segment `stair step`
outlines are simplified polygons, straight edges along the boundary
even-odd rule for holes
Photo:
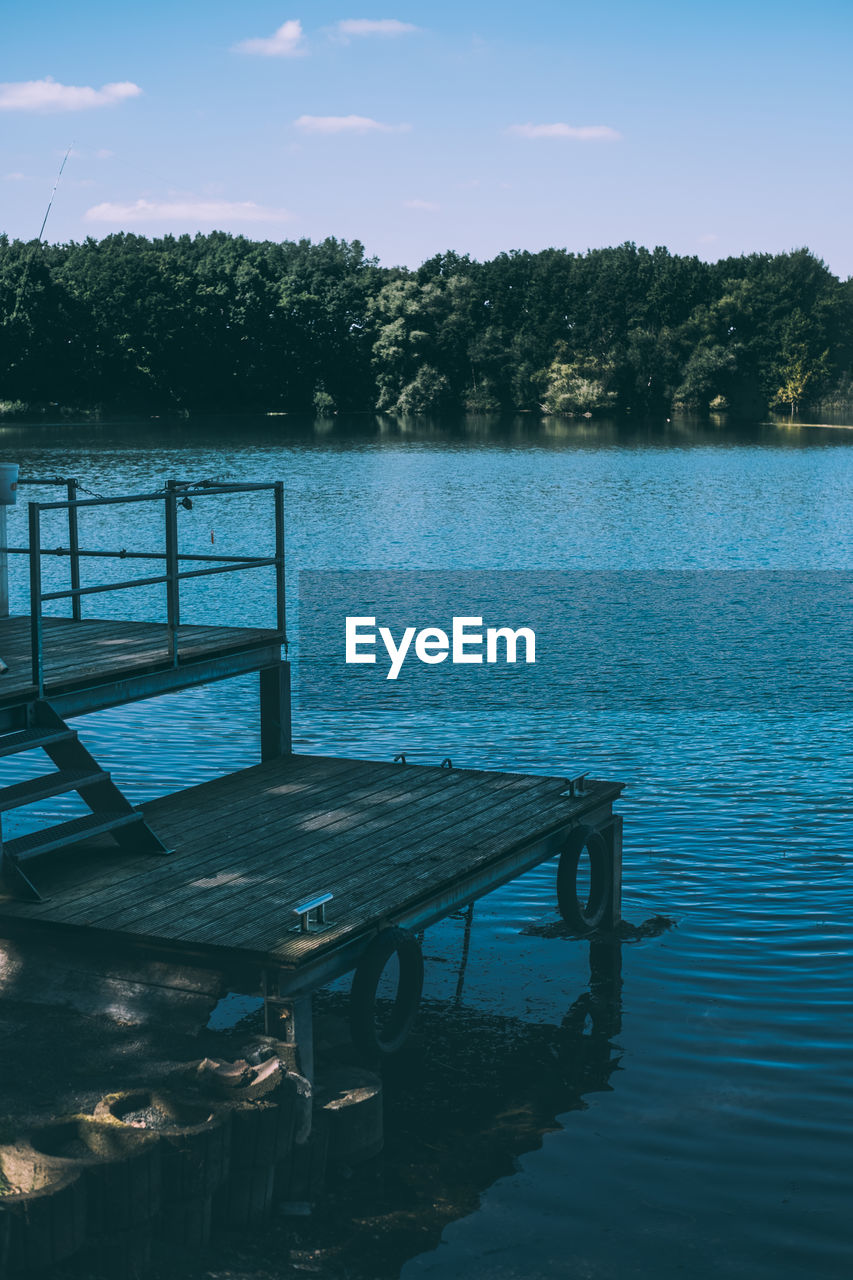
[[[76,731],[69,728],[56,728],[37,727],[6,734],[0,737],[0,757],[12,755],[76,738]]]
[[[3,851],[12,858],[30,857],[75,844],[89,837],[108,832],[114,829],[143,821],[143,815],[136,811],[128,813],[110,812],[94,813],[55,825],[5,842]]]
[[[79,790],[100,783],[109,781],[109,774],[102,771],[80,770],[65,770],[47,774],[5,787],[0,788],[0,812],[28,805],[53,796]]]

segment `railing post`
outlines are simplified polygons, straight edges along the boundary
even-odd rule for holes
[[[178,538],[177,513],[177,498],[175,490],[175,481],[167,481],[165,499],[165,537],[167,592],[167,620],[169,631],[169,655],[173,666],[177,668],[179,659],[178,642],[178,630],[180,622]]]
[[[5,618],[9,617],[9,594],[8,571],[7,506],[15,504],[19,480],[17,464],[0,464],[0,617]],[[5,664],[0,670],[6,670]]]
[[[30,612],[31,634],[32,682],[37,688],[39,698],[43,697],[44,689],[42,618],[42,601],[40,526],[40,504],[30,502],[28,506],[30,578]]]
[[[78,514],[76,506],[69,505],[68,512],[68,521],[70,564],[71,588],[76,591],[80,588],[80,566],[79,547]],[[69,504],[76,503],[77,497],[77,481],[73,477],[66,480],[67,497]],[[76,621],[81,620],[81,599],[80,595],[73,595],[72,600],[72,618]]]
[[[275,557],[276,591],[277,629],[284,635],[286,628],[285,583],[285,527],[284,504],[284,483],[278,480],[274,487],[275,519]]]
[[[0,503],[0,618],[9,618],[8,554],[7,515],[5,504]]]

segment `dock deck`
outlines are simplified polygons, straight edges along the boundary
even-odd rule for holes
[[[181,625],[177,631],[177,664],[170,652],[170,633],[166,624],[143,622],[45,617],[42,624],[45,686],[43,696],[65,715],[74,715],[235,674],[279,662],[283,635],[276,630],[225,626]],[[33,682],[30,617],[0,618],[0,655],[9,669],[0,676],[0,714],[40,696]]]
[[[0,934],[35,932],[112,947],[130,944],[152,958],[190,959],[249,980],[270,968],[277,973],[281,992],[308,991],[353,967],[369,938],[388,925],[420,929],[559,852],[580,821],[602,828],[614,821],[610,808],[623,789],[619,783],[588,782],[583,794],[568,795],[566,778],[295,755],[280,757],[144,805],[146,822],[172,852],[167,857],[108,848],[76,851],[72,865],[58,863],[42,886],[49,900],[37,904],[0,896]],[[294,932],[296,903],[326,891],[333,894],[326,927],[311,933]]]
[[[391,1040],[374,1044],[369,1015],[361,1023],[369,1047],[393,1052],[419,999],[423,963],[412,932],[420,930],[559,853],[556,898],[568,926],[583,936],[618,922],[621,902],[621,819],[611,808],[623,789],[619,783],[291,754],[290,667],[281,657],[285,639],[284,487],[282,481],[242,484],[170,480],[155,493],[79,499],[77,480],[57,478],[21,482],[66,487],[68,501],[28,504],[29,545],[4,551],[5,506],[0,511],[0,614],[8,607],[4,555],[24,554],[29,560],[30,615],[0,618],[0,655],[9,668],[0,678],[0,757],[26,757],[26,776],[0,787],[0,814],[75,792],[89,813],[21,836],[0,836],[0,937],[52,943],[54,951],[94,950],[101,959],[206,968],[219,974],[224,989],[263,992],[266,1016],[285,999],[287,1034],[302,1046],[304,1071],[311,1075],[310,995],[315,989],[355,968],[360,1007],[389,945],[409,950],[408,979],[403,982],[403,951]],[[107,759],[95,760],[69,718],[249,672],[257,672],[261,764],[135,808],[110,776]],[[187,625],[181,620],[181,582],[262,568],[274,573],[274,628]],[[275,540],[268,555],[183,550],[178,513],[199,501],[271,497]],[[131,551],[79,546],[78,511],[146,508],[163,514],[163,547]],[[83,618],[83,602],[101,593],[133,590],[141,586],[165,588],[165,623]],[[152,574],[123,581],[90,582],[80,567],[104,557],[152,563]],[[43,547],[41,517],[47,511],[68,519],[68,546]],[[42,557],[68,557],[70,586],[43,590]],[[577,870],[585,849],[589,856],[589,892],[579,896]],[[32,761],[45,755],[55,769],[34,778]],[[70,619],[44,614],[62,601]]]

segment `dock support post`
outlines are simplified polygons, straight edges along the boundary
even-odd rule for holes
[[[616,930],[622,922],[622,849],[623,819],[621,814],[615,814],[602,833],[607,844],[611,862],[612,874],[612,888],[608,913],[609,918],[605,920],[605,926]]]
[[[300,1073],[313,1084],[314,1078],[314,1056],[313,1007],[311,994],[293,997],[279,995],[278,978],[274,971],[264,970],[262,974],[262,991],[264,1002],[264,1035],[275,1037],[294,1047]]]
[[[262,762],[291,754],[292,748],[291,715],[290,664],[283,661],[272,666],[260,669],[259,676],[261,754]]]

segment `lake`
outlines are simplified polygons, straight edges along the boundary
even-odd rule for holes
[[[401,721],[387,708],[296,705],[295,749],[386,759],[405,749],[412,760],[561,774],[584,771],[625,782],[624,941],[597,954],[565,933],[555,912],[553,864],[539,868],[427,933],[425,1007],[408,1075],[388,1074],[388,1170],[364,1192],[367,1219],[346,1238],[368,1274],[450,1278],[659,1277],[846,1280],[851,1270],[851,960],[853,933],[850,669],[845,660],[828,697],[702,700],[671,694],[646,706],[631,696],[577,702],[578,672],[551,667],[547,695],[528,705],[521,689],[511,714],[491,715],[488,705],[438,703]],[[311,655],[299,652],[297,577],[299,570],[478,570],[571,572],[732,571],[813,576],[853,571],[853,431],[768,423],[735,428],[680,420],[658,426],[523,418],[442,423],[271,417],[223,423],[176,421],[3,426],[4,460],[19,461],[23,474],[74,475],[94,493],[151,491],[169,476],[286,482],[288,571],[297,687],[311,681]],[[257,760],[254,686],[240,680],[92,717],[84,725],[90,744],[135,802]],[[262,553],[272,527],[261,503],[201,498],[181,519],[186,546]],[[186,617],[272,623],[269,581],[211,579],[186,597]],[[150,617],[160,601],[141,592],[98,598],[101,615]],[[829,657],[851,640],[844,602],[820,623]],[[158,545],[159,530],[135,514],[119,545]],[[100,518],[82,526],[82,542],[119,546]],[[24,558],[13,564],[12,608],[24,611]],[[10,514],[10,541],[24,540],[23,505]],[[805,637],[815,630],[808,615],[790,618]],[[68,569],[49,561],[48,584]]]

